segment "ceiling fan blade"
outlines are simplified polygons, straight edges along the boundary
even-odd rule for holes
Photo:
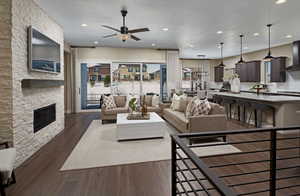
[[[137,29],[133,29],[128,31],[130,33],[134,33],[145,32],[150,31],[149,28],[141,28]]]
[[[103,25],[101,26],[115,31],[120,32],[120,30],[106,25]]]
[[[130,37],[134,40],[137,41],[141,40],[141,39],[135,36],[131,35]]]
[[[113,37],[119,35],[116,33],[114,34],[103,36],[103,38],[108,38]]]

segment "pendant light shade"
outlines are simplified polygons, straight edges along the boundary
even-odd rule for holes
[[[224,43],[222,41],[220,44],[221,58],[221,64],[220,62],[219,67],[225,67],[224,63],[223,62],[223,47]]]
[[[268,29],[268,42],[269,40],[268,47],[268,54],[267,55],[264,59],[264,61],[270,61],[274,58],[273,57],[271,54],[271,30],[272,24],[269,24],[267,25]]]
[[[241,34],[240,37],[240,59],[237,63],[237,64],[241,64],[246,62],[243,60],[243,39],[244,35]]]

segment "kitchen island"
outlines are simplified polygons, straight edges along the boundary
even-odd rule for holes
[[[277,127],[291,126],[298,125],[300,124],[300,96],[291,96],[279,95],[271,94],[273,95],[264,94],[248,93],[242,92],[238,94],[227,92],[213,92],[213,96],[216,95],[222,98],[229,98],[236,101],[237,100],[242,100],[245,102],[249,102],[249,105],[256,103],[265,104],[265,105],[273,107],[275,110],[275,123]],[[267,119],[270,115],[264,117],[264,120],[268,120]]]

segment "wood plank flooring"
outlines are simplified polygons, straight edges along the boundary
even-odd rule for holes
[[[8,196],[170,196],[170,161],[161,161],[100,168],[87,169],[61,172],[59,170],[88,127],[92,120],[101,118],[98,113],[86,113],[82,114],[66,115],[66,127],[63,132],[47,144],[16,170],[17,179],[17,183],[7,189]],[[226,171],[233,172],[246,171],[250,169],[260,169],[264,167],[263,163],[256,166],[246,167],[239,166],[233,167]],[[233,161],[228,157],[205,160],[210,164],[228,161]],[[242,150],[251,150],[267,146],[263,144],[261,145],[250,145],[244,146]],[[245,127],[237,123],[228,122],[229,129],[240,129]],[[283,195],[286,193],[298,193],[296,189],[285,190]],[[262,139],[260,135],[252,135],[250,139]],[[232,139],[245,139],[243,135],[238,138],[229,138]],[[254,158],[261,158],[265,155],[259,155]],[[223,171],[218,170],[221,175]],[[235,182],[226,182],[230,184]],[[246,190],[237,190],[242,192]]]

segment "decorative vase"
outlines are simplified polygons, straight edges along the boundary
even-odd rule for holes
[[[233,78],[231,84],[231,92],[236,93],[240,93],[240,80],[237,76],[236,78]]]

